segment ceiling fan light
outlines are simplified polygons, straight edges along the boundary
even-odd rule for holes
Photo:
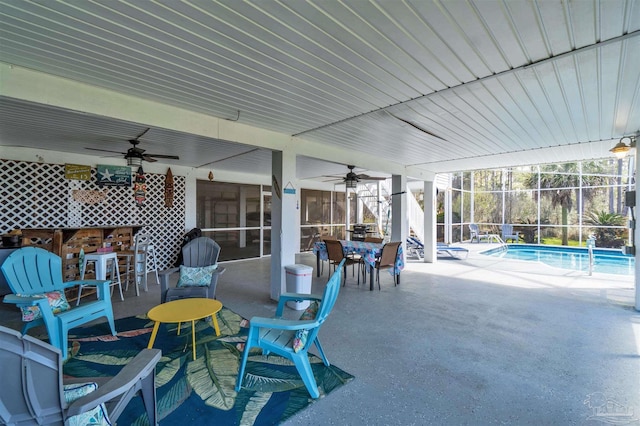
[[[142,164],[142,158],[140,157],[131,156],[127,157],[127,165],[131,167],[140,167]]]
[[[357,188],[357,181],[355,180],[346,180],[345,183],[347,189],[353,189]]]

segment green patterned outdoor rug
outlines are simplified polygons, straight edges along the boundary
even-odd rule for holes
[[[191,323],[183,324],[180,335],[176,335],[177,324],[161,324],[153,347],[162,350],[162,357],[156,368],[156,380],[158,417],[162,425],[275,425],[292,416],[313,402],[294,366],[283,358],[275,355],[263,356],[258,350],[250,355],[246,369],[247,374],[240,392],[234,390],[241,355],[248,332],[248,321],[224,307],[217,315],[222,336],[216,336],[212,324],[201,320],[196,323],[197,357],[194,362],[191,347]],[[117,336],[111,336],[106,323],[72,330],[69,335],[72,354],[64,366],[64,374],[71,377],[113,376],[132,358],[148,344],[153,324],[146,316],[125,318],[116,321]],[[322,396],[352,380],[353,376],[334,366],[326,367],[318,357],[311,356],[311,364]],[[134,398],[117,421],[119,425],[146,425],[148,421],[140,398]]]

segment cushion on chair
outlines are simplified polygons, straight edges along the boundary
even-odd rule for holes
[[[102,404],[93,409],[81,414],[71,417],[65,422],[65,426],[105,425],[106,426],[111,426],[111,422],[108,419],[104,405]],[[96,383],[90,382],[91,383],[73,384],[64,385],[64,395],[66,403],[69,404],[82,397],[96,390],[98,387]]]
[[[209,286],[211,283],[211,278],[218,265],[214,265],[199,267],[189,267],[182,265],[180,267],[180,277],[177,284],[177,287],[195,286]]]
[[[299,352],[305,345],[307,341],[308,330],[304,329],[302,330],[297,330],[294,338],[292,344],[294,352]],[[300,317],[300,320],[314,320],[316,316],[319,307],[318,303],[314,300],[303,312]]]
[[[44,294],[24,295],[16,295],[23,297],[47,298],[48,302],[52,309],[54,314],[69,310],[70,309],[70,305],[67,300],[63,291],[52,291]],[[38,306],[28,306],[26,307],[21,307],[22,313],[22,319],[25,323],[39,319],[43,316],[42,315]]]

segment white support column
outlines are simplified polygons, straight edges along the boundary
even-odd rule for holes
[[[382,205],[383,199],[381,195],[381,183],[379,180],[376,184],[376,206],[377,210],[376,212],[377,220],[376,218],[377,224],[376,228],[377,232],[381,233],[383,228]]]
[[[351,234],[352,233],[348,232],[351,226],[351,222],[350,218],[351,214],[351,205],[349,197],[350,195],[350,190],[347,188],[345,191],[345,237],[344,235],[345,240],[351,240]]]
[[[247,225],[246,219],[247,215],[247,202],[246,187],[241,185],[239,196],[239,227],[246,227]],[[247,230],[241,230],[239,234],[239,248],[245,248],[247,243]]]
[[[636,222],[634,233],[634,247],[636,247],[635,256],[635,309],[640,312],[640,251],[638,248],[640,241],[640,228],[637,223],[638,219],[637,215],[638,211],[638,206],[640,206],[640,189],[638,184],[635,184],[636,199],[635,201],[636,207],[633,208],[635,212]],[[635,169],[636,183],[640,173],[640,162],[637,157],[637,147],[634,156],[635,164]]]
[[[197,204],[197,178],[195,173],[192,168],[186,176],[185,183],[185,232],[194,228],[197,226],[196,218],[197,216],[196,208]],[[210,206],[206,206],[206,212],[210,212]],[[210,223],[208,217],[202,223]]]
[[[424,263],[437,263],[437,257],[436,242],[437,238],[437,228],[436,224],[437,220],[436,205],[436,185],[435,181],[425,181],[424,184]]]
[[[295,182],[296,156],[291,150],[273,151],[272,156],[272,181],[271,232],[271,288],[270,295],[273,300],[278,300],[281,293],[286,292],[285,266],[295,264],[295,256],[299,243],[296,238],[299,219],[296,204],[297,194],[285,194],[283,191],[288,182]]]
[[[447,187],[446,186],[444,197],[444,237],[445,235],[444,243],[453,243],[452,211],[452,196],[451,175],[449,175]],[[464,240],[463,239],[463,227],[460,227],[458,232],[460,241]]]
[[[403,250],[406,254],[406,239],[408,235],[408,227],[409,219],[407,203],[407,179],[405,175],[392,175],[392,216],[391,237],[391,241],[398,241],[402,242]]]

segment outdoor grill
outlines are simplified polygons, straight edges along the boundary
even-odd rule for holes
[[[352,241],[364,241],[367,231],[367,225],[353,225],[353,228],[351,237]]]

